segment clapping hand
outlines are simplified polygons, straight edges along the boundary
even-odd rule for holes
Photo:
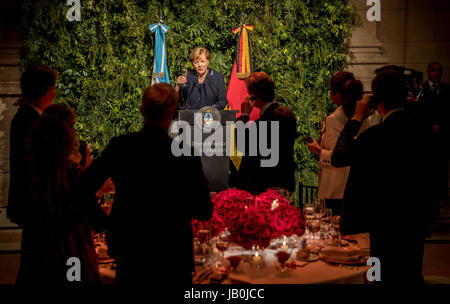
[[[315,153],[321,153],[321,151],[322,149],[318,143],[314,138],[312,143],[308,143],[307,145],[310,152]]]
[[[369,104],[372,97],[372,95],[370,94],[365,94],[362,99],[356,102],[355,111],[354,115],[351,119],[361,122],[366,118],[371,115],[374,111],[374,109],[370,109]]]
[[[417,100],[415,96],[410,92],[408,92],[408,94],[407,101],[410,102],[417,102]]]
[[[179,86],[183,85],[187,83],[187,77],[183,76],[179,76],[177,80],[177,85]]]
[[[183,76],[179,76],[177,80],[177,86],[176,84],[175,89],[178,93],[179,91],[181,86],[184,86],[187,82],[187,77]]]

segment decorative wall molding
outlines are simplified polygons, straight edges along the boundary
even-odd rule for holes
[[[352,0],[361,19],[361,26],[353,31],[347,54],[348,70],[354,73],[356,78],[360,80],[364,86],[364,90],[367,92],[371,91],[371,83],[374,74],[374,70],[388,63],[387,57],[383,54],[383,43],[377,38],[377,27],[376,22],[369,22],[366,17],[367,10],[359,0]]]

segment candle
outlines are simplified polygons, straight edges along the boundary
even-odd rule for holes
[[[288,246],[286,245],[286,241],[283,241],[283,243],[281,247],[280,248],[281,251],[287,251],[288,250]]]
[[[271,209],[272,211],[277,208],[279,207],[278,199],[277,199],[273,200],[273,201],[271,205]]]
[[[257,265],[261,264],[261,256],[258,255],[258,252],[256,252],[254,257],[253,258],[253,262],[256,266]]]

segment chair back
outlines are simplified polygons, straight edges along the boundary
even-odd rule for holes
[[[305,204],[312,204],[316,198],[317,197],[318,187],[316,186],[312,186],[304,185],[301,181],[299,184],[299,207],[302,211]]]

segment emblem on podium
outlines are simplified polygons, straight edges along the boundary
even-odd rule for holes
[[[194,120],[196,126],[201,129],[204,130],[208,131],[208,129],[211,129],[216,128],[220,125],[221,121],[221,116],[220,111],[216,108],[212,106],[208,106],[201,108],[196,114]]]

